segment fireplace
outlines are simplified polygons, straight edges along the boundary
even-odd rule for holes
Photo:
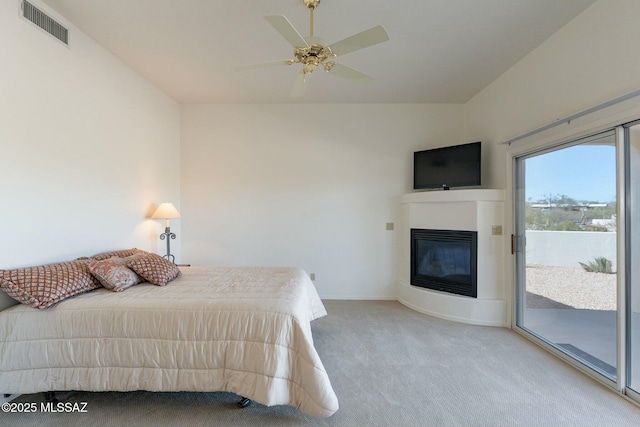
[[[411,228],[411,285],[470,297],[477,298],[477,231],[418,229]]]

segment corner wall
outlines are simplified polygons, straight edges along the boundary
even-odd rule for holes
[[[70,28],[70,49],[20,16],[20,1],[0,1],[0,95],[0,157],[2,164],[0,183],[1,216],[0,221],[0,267],[5,269],[67,260],[105,250],[135,246],[162,254],[162,242],[158,239],[164,224],[146,218],[153,205],[169,199],[179,205],[179,160],[180,128],[179,105],[157,89],[105,50],[38,1],[33,3]],[[0,293],[0,308],[12,302],[4,293]]]
[[[513,230],[511,209],[512,197],[509,148],[499,143],[509,139],[640,88],[640,57],[638,53],[640,2],[636,0],[599,0],[561,29],[481,92],[465,104],[465,140],[482,140],[489,157],[488,161],[491,166],[485,175],[487,188],[506,189],[504,247],[509,248],[508,239]],[[512,257],[507,254],[505,266],[505,278],[504,291],[509,301],[513,290]],[[564,132],[565,136],[572,131],[561,125],[544,134],[546,139]],[[513,145],[522,153],[528,143],[535,143],[537,137],[531,137]],[[636,98],[633,102],[639,103],[640,99]]]
[[[465,140],[483,140],[490,155],[491,169],[487,171],[485,184],[490,188],[506,188],[506,148],[501,142],[640,88],[640,57],[638,53],[640,2],[636,0],[599,0],[465,104]]]
[[[397,222],[400,195],[412,191],[413,151],[433,147],[463,143],[462,105],[400,104],[396,105],[304,104],[300,105],[188,105],[182,107],[182,169],[183,259],[185,263],[219,265],[294,265],[316,274],[316,286],[322,298],[363,299],[396,299],[395,231],[386,231],[386,223]]]

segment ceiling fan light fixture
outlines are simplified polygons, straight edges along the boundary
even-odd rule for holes
[[[332,68],[336,65],[336,62],[332,61],[330,61],[323,64],[324,69],[326,72],[330,72]]]
[[[320,64],[310,62],[304,64],[301,73],[305,75],[311,74],[317,67]]]
[[[294,48],[294,63],[300,63],[304,65],[309,64],[313,64],[316,66],[322,64],[329,59],[335,58],[337,56],[331,51],[330,47],[316,44],[310,44],[309,46],[300,48]]]
[[[291,97],[301,97],[305,92],[308,79],[315,69],[321,66],[328,72],[332,72],[335,76],[358,83],[368,83],[373,79],[365,74],[344,65],[337,64],[333,59],[346,54],[387,41],[389,37],[384,28],[379,25],[346,38],[330,45],[320,38],[314,37],[313,30],[313,11],[319,4],[321,0],[302,0],[304,4],[310,11],[310,32],[309,37],[302,37],[285,16],[279,15],[273,15],[265,16],[265,20],[294,48],[293,59],[236,67],[239,71],[283,64],[283,65],[302,64],[302,68],[296,81]]]

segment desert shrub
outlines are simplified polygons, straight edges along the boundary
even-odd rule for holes
[[[608,273],[609,274],[613,273],[612,268],[612,261],[604,257],[597,257],[592,261],[585,263],[579,262],[585,271],[590,272]]]
[[[579,231],[581,230],[579,225],[572,221],[571,221],[566,220],[561,222],[555,226],[554,230],[559,231]]]

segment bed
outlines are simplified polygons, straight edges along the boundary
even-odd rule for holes
[[[326,315],[326,311],[308,275],[302,269],[283,267],[181,267],[179,276],[164,286],[142,283],[118,293],[102,287],[67,298],[43,310],[20,304],[0,311],[0,392],[21,394],[65,390],[108,391],[188,391],[199,392],[228,391],[265,405],[291,405],[312,418],[330,417],[338,408],[338,401],[313,342],[310,321]]]

